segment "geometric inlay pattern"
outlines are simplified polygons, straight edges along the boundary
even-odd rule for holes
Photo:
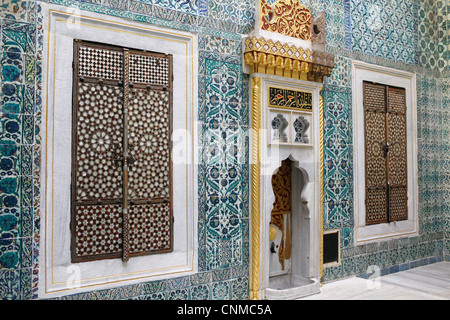
[[[406,111],[406,100],[405,93],[404,89],[394,88],[389,87],[388,90],[387,96],[388,100],[387,107],[389,112],[398,112],[405,113]]]
[[[385,113],[366,112],[366,183],[367,187],[385,186],[387,181],[386,178],[386,160],[384,156],[383,147],[385,140],[386,129],[385,118]]]
[[[141,83],[158,85],[167,86],[169,85],[169,59],[152,56],[144,55],[140,55],[130,54],[130,81],[133,83]]]
[[[122,91],[120,87],[88,83],[80,83],[78,91],[77,126],[76,157],[77,164],[76,169],[76,201],[83,200],[114,199],[121,198],[122,192],[122,173],[120,167],[116,167],[113,162],[112,151],[115,145],[120,145],[122,140]]]
[[[170,197],[170,146],[171,142],[170,129],[170,99],[169,92],[165,91],[138,89],[133,88],[130,92],[129,119],[129,142],[132,146],[130,152],[135,161],[130,167],[129,176],[129,191],[130,199],[165,198]]]
[[[402,220],[407,219],[407,192],[405,187],[401,186],[402,187],[390,187],[389,190],[389,220],[392,221]]]
[[[170,250],[172,238],[171,235],[171,219],[172,219],[170,207],[171,203],[155,203],[157,204],[133,205],[129,206],[130,214],[130,253],[138,253],[155,251]]]
[[[365,82],[364,85],[364,107],[371,110],[385,112],[386,108],[385,95],[385,86],[383,85],[369,83]]]
[[[366,224],[387,222],[407,219],[407,160],[406,137],[406,98],[404,89],[391,87],[374,83],[364,82],[363,86],[365,115],[365,137],[366,151],[365,155],[366,175]]]
[[[366,193],[366,224],[372,223],[376,223],[387,222],[388,214],[387,210],[388,208],[388,200],[386,186],[381,188],[367,188]]]
[[[389,184],[406,186],[407,181],[406,168],[407,164],[406,145],[406,115],[402,114],[388,113],[388,117],[389,147],[389,155],[388,159],[389,175]]]
[[[76,207],[76,220],[74,233],[76,241],[74,241],[76,257],[85,257],[102,255],[107,254],[116,254],[120,252],[122,240],[121,235],[121,230],[122,216],[121,205],[107,204],[109,205],[85,205]]]
[[[101,49],[84,46],[79,46],[79,76],[93,77],[108,80],[115,80],[120,81],[122,78],[123,67],[122,66],[123,55],[122,51]]]
[[[387,87],[387,115],[388,129],[389,153],[388,160],[389,184],[389,202],[390,208],[389,217],[390,221],[394,221],[407,219],[407,167],[406,114],[406,101],[405,90],[400,88],[395,88]]]

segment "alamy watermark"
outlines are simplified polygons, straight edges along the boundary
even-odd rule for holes
[[[367,281],[367,288],[370,289],[377,289],[381,288],[381,272],[380,268],[376,265],[371,265],[367,268],[366,273],[367,276],[368,274]]]
[[[80,288],[81,284],[81,270],[79,266],[75,265],[69,265],[66,270],[66,272],[68,276],[66,283],[67,288],[71,289],[75,289]]]

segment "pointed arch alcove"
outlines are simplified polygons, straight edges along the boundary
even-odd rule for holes
[[[311,217],[308,202],[308,186],[311,182],[307,172],[293,156],[289,154],[289,157],[281,161],[280,167],[276,169],[271,178],[272,182],[273,201],[272,208],[270,213],[269,234],[268,275],[268,281],[265,291],[266,299],[294,298],[314,293],[319,291],[319,282],[312,276],[309,263],[311,243]],[[267,203],[272,199],[267,196]]]

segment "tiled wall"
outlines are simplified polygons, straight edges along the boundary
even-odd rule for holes
[[[445,259],[445,230],[448,236],[448,174],[445,160],[446,136],[449,124],[445,119],[445,107],[443,103],[445,92],[443,78],[447,71],[446,27],[448,10],[445,1],[377,0],[360,1],[354,0],[326,0],[330,20],[339,25],[331,30],[345,30],[345,37],[327,36],[327,49],[336,54],[336,66],[330,78],[326,79],[324,94],[325,178],[324,220],[326,229],[341,229],[341,264],[325,269],[322,281],[328,281],[355,275],[365,275],[368,265],[380,266],[382,274],[394,272]],[[353,194],[353,168],[351,63],[353,59],[417,73],[419,199],[419,236],[380,242],[358,246],[354,246]],[[335,15],[344,17],[336,20]]]
[[[341,265],[324,269],[323,282],[352,275],[364,274],[368,265],[378,264],[384,274],[443,259],[450,254],[449,234],[450,190],[449,128],[450,74],[448,70],[448,17],[450,6],[443,0],[301,0],[314,13],[326,10],[326,48],[336,55],[336,67],[324,86],[325,188],[324,222],[326,230],[337,228],[341,229]],[[254,24],[255,0],[198,0],[186,1],[164,0],[53,0],[49,2],[69,6],[77,6],[81,9],[199,33],[199,156],[198,259],[199,273],[190,276],[151,282],[63,297],[68,299],[246,299],[249,292],[248,124],[248,76],[242,73],[240,37],[250,32]],[[42,37],[40,2],[21,0],[0,2],[0,56],[1,60],[0,130],[0,299],[37,299],[39,231],[40,134]],[[419,236],[354,247],[352,107],[351,68],[352,58],[417,73],[419,172]]]
[[[42,52],[39,21],[39,10],[37,4],[18,1],[5,1],[0,8],[0,34],[1,38],[0,53],[1,64],[0,85],[0,203],[0,299],[32,299],[33,289],[37,286],[36,269],[37,261],[36,250],[39,239],[39,198],[40,136],[39,132],[41,109],[41,56]]]

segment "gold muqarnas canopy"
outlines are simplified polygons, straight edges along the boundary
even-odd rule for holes
[[[310,10],[302,5],[296,0],[278,0],[270,6],[267,0],[260,0],[259,29],[264,32],[268,31],[293,38],[294,42],[305,43],[304,47],[299,44],[290,44],[272,40],[266,37],[253,35],[245,40],[244,56],[245,64],[250,65],[250,73],[260,73],[274,75],[303,80],[322,82],[324,76],[330,76],[334,63],[334,55],[323,51],[325,44],[325,15],[323,11],[314,19]]]

